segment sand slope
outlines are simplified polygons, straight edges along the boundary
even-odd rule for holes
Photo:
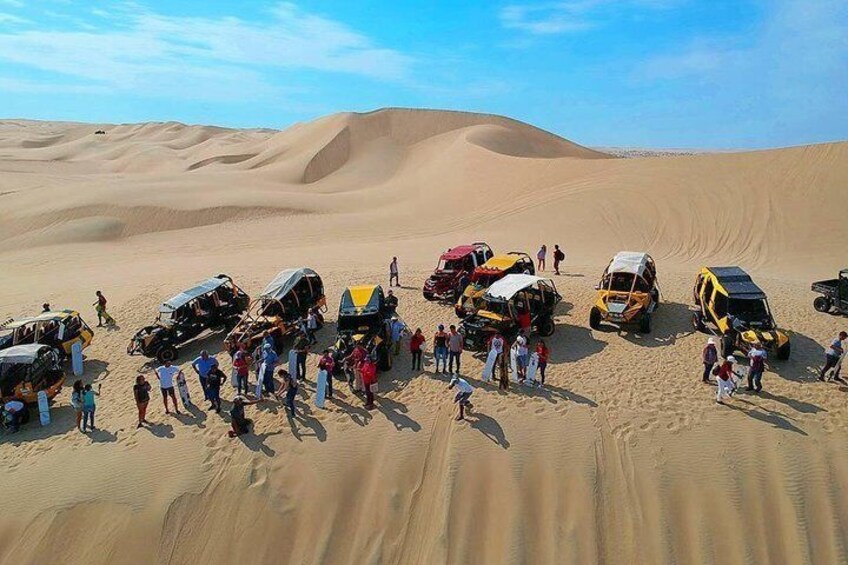
[[[68,391],[57,397],[50,428],[32,426],[17,436],[0,436],[3,508],[16,508],[0,525],[0,561],[94,563],[290,562],[295,563],[838,563],[848,560],[846,387],[815,381],[823,343],[847,325],[844,318],[813,312],[809,280],[833,276],[844,260],[848,142],[746,153],[616,159],[507,118],[467,113],[392,109],[363,114],[338,114],[280,132],[163,124],[70,124],[17,120],[0,122],[0,318],[35,311],[43,301],[82,309],[91,322],[93,291],[102,287],[121,327],[98,333],[88,353],[85,381],[104,385],[98,412],[100,430],[87,437],[74,431]],[[436,324],[455,321],[449,306],[424,302],[419,289],[442,248],[482,238],[502,252],[562,244],[568,255],[566,275],[554,279],[565,299],[558,310],[546,391],[514,390],[506,395],[478,381],[482,363],[465,355],[464,371],[476,387],[474,418],[455,424],[444,376],[409,371],[406,351],[382,381],[377,410],[368,413],[343,384],[325,412],[313,408],[314,379],[300,391],[303,416],[291,422],[274,402],[249,409],[257,432],[243,441],[225,438],[226,419],[203,411],[167,418],[154,395],[151,430],[136,430],[130,385],[138,371],[150,375],[151,363],[124,354],[128,338],[154,317],[159,301],[209,274],[227,272],[254,295],[282,268],[304,264],[315,267],[326,281],[331,310],[319,346],[331,343],[338,297],[347,284],[384,281],[390,256],[400,256],[404,288],[399,290],[403,319],[431,334]],[[770,296],[777,322],[792,331],[793,359],[770,364],[762,396],[739,395],[728,408],[713,404],[714,388],[699,383],[699,352],[707,336],[690,331],[691,277],[703,263],[738,264],[751,271]],[[595,280],[611,255],[622,249],[647,249],[659,262],[664,299],[651,336],[588,329]],[[181,353],[183,366],[204,347],[218,353],[222,336],[209,334]]]

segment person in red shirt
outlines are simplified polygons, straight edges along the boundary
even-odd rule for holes
[[[240,348],[235,354],[233,361],[233,367],[236,371],[237,389],[237,394],[247,394],[248,388],[248,380],[250,365],[250,359],[244,350]]]
[[[522,329],[529,335],[531,327],[531,316],[529,310],[522,308],[518,314],[518,322],[520,329]]]
[[[362,363],[368,354],[366,349],[358,342],[351,353],[343,360],[348,372],[348,382],[354,392],[359,392],[363,389],[362,384],[362,377],[361,373]]]
[[[361,368],[362,382],[365,390],[366,398],[365,408],[371,410],[375,408],[374,403],[374,391],[376,388],[377,380],[376,376],[377,368],[373,360],[371,360],[370,356],[366,356]]]
[[[422,346],[426,340],[422,332],[421,328],[417,328],[410,340],[410,350],[412,357],[412,370],[422,370]]]
[[[327,372],[326,398],[333,398],[333,375],[335,368],[335,361],[329,349],[325,349],[319,361],[318,368]]]
[[[538,356],[538,370],[540,374],[540,386],[544,386],[545,382],[545,372],[550,352],[544,340],[540,339],[536,346],[535,352]]]
[[[733,379],[734,374],[733,367],[735,363],[735,358],[729,355],[720,367],[717,381],[718,387],[716,401],[717,403],[721,404],[724,397],[726,394],[730,399],[732,397],[735,386]]]

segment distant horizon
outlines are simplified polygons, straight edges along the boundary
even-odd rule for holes
[[[532,123],[519,120],[510,116],[488,112],[476,112],[464,110],[437,108],[395,107],[376,108],[372,110],[358,111],[342,110],[316,117],[310,120],[299,120],[281,127],[261,126],[235,126],[204,122],[188,122],[176,119],[156,119],[141,121],[93,121],[55,118],[0,117],[0,122],[12,122],[16,121],[50,123],[64,123],[95,126],[99,125],[112,126],[174,123],[189,127],[212,127],[236,130],[267,130],[281,132],[297,124],[311,122],[331,115],[348,113],[359,114],[366,114],[386,110],[417,110],[437,112],[451,112],[470,113],[496,116],[515,120],[582,146],[599,151],[618,151],[624,153],[630,151],[681,153],[728,153],[771,150],[838,143],[848,143],[848,138],[787,145],[748,148],[742,147],[699,147],[644,145],[628,145],[611,143],[589,144],[566,134],[548,130]]]

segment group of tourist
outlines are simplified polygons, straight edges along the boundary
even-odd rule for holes
[[[702,351],[702,358],[703,368],[702,381],[708,384],[712,383],[710,376],[715,375],[717,384],[716,403],[723,404],[725,399],[731,399],[741,382],[746,375],[737,367],[738,363],[734,355],[728,355],[725,359],[720,359],[715,338],[710,337]],[[848,336],[848,332],[842,331],[830,343],[825,355],[825,364],[819,373],[818,380],[823,381],[831,380],[846,384],[846,382],[841,376],[841,360],[844,353],[844,343]],[[762,392],[762,378],[765,371],[765,363],[768,358],[768,354],[761,342],[755,341],[748,352],[747,383],[746,391],[758,394]]]

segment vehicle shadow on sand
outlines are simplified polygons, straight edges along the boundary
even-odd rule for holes
[[[641,333],[634,327],[620,327],[610,324],[602,324],[598,331],[606,333],[617,333],[629,342],[646,347],[661,347],[672,345],[679,339],[696,333],[691,324],[692,311],[687,304],[672,302],[663,302],[653,315],[651,333]]]
[[[553,365],[576,362],[600,353],[606,347],[606,343],[595,338],[589,328],[568,324],[557,324],[555,333],[551,336],[544,338],[550,350],[549,364]]]

